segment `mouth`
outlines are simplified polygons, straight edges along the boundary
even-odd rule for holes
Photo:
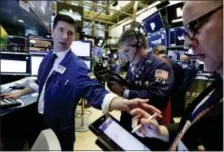
[[[67,45],[65,44],[67,43],[62,42],[58,42],[63,46]]]

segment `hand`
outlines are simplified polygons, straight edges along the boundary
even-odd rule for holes
[[[122,85],[117,82],[113,81],[108,82],[110,83],[110,87],[111,91],[120,96],[123,96],[123,94],[126,88]]]
[[[110,106],[110,110],[115,110],[126,111],[128,112],[133,109],[138,108],[139,108],[150,111],[153,113],[158,113],[158,117],[162,117],[161,115],[161,111],[153,106],[152,106],[147,103],[150,100],[146,99],[141,99],[137,98],[129,100],[119,97],[114,98],[111,102]]]
[[[197,149],[197,151],[205,151],[205,147],[203,145],[199,145]]]
[[[21,96],[21,92],[22,91],[18,90],[13,92],[2,94],[0,94],[0,97],[6,98],[17,99]]]
[[[151,120],[147,119],[151,116],[149,113],[145,112],[148,111],[151,113],[153,112],[151,111],[153,110],[145,108],[143,111],[143,109],[136,108],[136,109],[131,110],[130,114],[134,116],[134,118],[132,120],[132,128],[134,128],[140,124],[144,125],[137,131],[137,133],[138,135],[143,137],[148,136],[146,137],[151,137],[162,138],[162,136],[167,136],[169,135],[168,131],[165,126],[159,125],[158,121],[156,120],[162,118],[162,116],[158,114],[156,118]]]

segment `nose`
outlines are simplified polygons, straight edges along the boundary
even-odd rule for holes
[[[64,32],[62,38],[66,40],[68,37],[68,36],[67,32]]]
[[[194,50],[197,48],[198,44],[198,40],[194,38],[195,39],[191,39],[187,37],[185,37],[184,46],[184,47],[193,49]]]

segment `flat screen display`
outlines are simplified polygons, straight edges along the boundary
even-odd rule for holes
[[[143,22],[143,23],[145,27],[146,32],[149,33],[153,33],[160,30],[165,28],[164,25],[162,18],[160,14],[161,13],[157,13],[153,15],[148,17],[149,18],[144,19]]]
[[[15,60],[1,59],[1,72],[12,73],[26,73],[27,71],[27,61]]]
[[[142,151],[149,150],[148,147],[147,147],[139,141],[131,134],[128,132],[117,123],[117,122],[110,118],[107,118],[99,127],[100,130],[102,131],[112,140],[124,150],[135,150]]]
[[[184,45],[184,27],[180,27],[176,28],[173,28],[169,29],[169,47],[173,47],[182,46]]]
[[[154,47],[158,45],[162,45],[166,47],[167,42],[166,35],[166,31],[164,30],[160,31],[159,31],[155,33],[153,33],[148,36],[149,50],[152,51]]]
[[[40,64],[43,59],[43,56],[31,56],[31,75],[38,75],[38,71]]]
[[[71,43],[71,48],[72,52],[74,52],[77,56],[82,57],[89,57],[90,59],[91,55],[91,42],[87,41],[73,41],[72,45]]]

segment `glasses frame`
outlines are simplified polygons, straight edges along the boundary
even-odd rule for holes
[[[191,40],[194,39],[195,35],[197,34],[199,29],[208,21],[209,17],[210,17],[217,12],[222,8],[223,8],[223,5],[221,5],[216,8],[201,16],[196,19],[191,21],[185,25],[184,26],[185,30],[184,31],[184,35],[190,38]],[[193,34],[189,34],[186,30],[190,31]]]

